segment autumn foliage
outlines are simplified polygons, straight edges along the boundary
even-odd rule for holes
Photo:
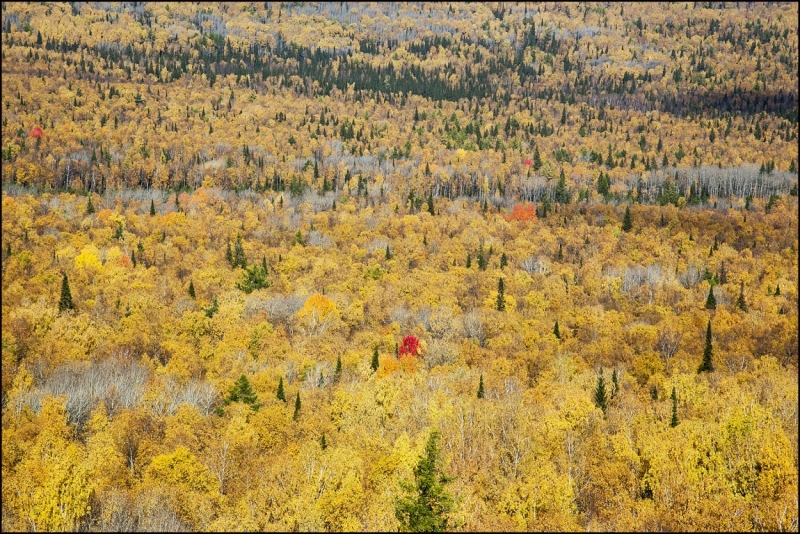
[[[536,212],[534,205],[530,203],[522,203],[514,205],[511,212],[503,217],[508,221],[515,221],[536,222],[537,219]]]
[[[406,335],[402,340],[398,348],[398,355],[401,356],[407,355],[414,356],[419,356],[421,352],[420,342],[418,338],[412,335]]]

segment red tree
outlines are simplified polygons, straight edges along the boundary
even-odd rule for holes
[[[525,159],[523,163],[524,163],[525,166],[532,166],[533,164],[532,160],[530,159]]]
[[[525,203],[527,204],[518,204],[513,207],[511,213],[504,218],[509,221],[537,221],[534,205]]]
[[[38,126],[35,126],[30,132],[29,137],[34,138],[38,138],[36,139],[43,137],[44,133],[42,129]]]
[[[415,336],[411,335],[406,335],[403,339],[399,348],[399,356],[407,355],[418,356],[420,351],[419,340]]]

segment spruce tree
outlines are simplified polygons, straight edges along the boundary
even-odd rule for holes
[[[747,308],[746,303],[744,299],[744,283],[742,280],[740,283],[740,292],[737,301],[737,307],[741,310],[746,312]]]
[[[448,528],[448,514],[453,508],[455,499],[445,490],[445,485],[454,479],[443,472],[439,455],[440,449],[438,442],[440,435],[439,431],[434,429],[431,433],[425,447],[425,454],[420,459],[414,470],[414,484],[401,482],[401,486],[407,495],[395,500],[395,515],[399,522],[401,531],[422,532],[445,532]]]
[[[301,407],[301,404],[299,392],[299,390],[296,397],[295,406],[295,407],[293,415],[293,420],[297,421]]]
[[[246,376],[243,373],[236,381],[230,390],[228,395],[224,402],[227,405],[236,402],[247,404],[255,411],[259,409],[261,405],[258,401],[257,395]]]
[[[149,211],[150,216],[155,216],[156,214],[155,208],[154,206],[154,202],[151,198],[151,200],[150,213]]]
[[[602,366],[600,370],[594,396],[595,405],[600,408],[605,415],[607,408],[607,401],[608,401],[604,382]]]
[[[61,294],[59,304],[59,312],[62,312],[66,310],[75,308],[72,300],[70,288],[67,275],[64,272],[62,281]]]
[[[244,252],[241,239],[241,235],[237,235],[237,237],[234,249],[234,260],[233,266],[236,267],[237,265],[244,269],[247,265],[246,257]]]
[[[507,258],[505,253],[504,252],[501,254],[500,261],[500,265],[499,263],[500,269],[503,269],[506,265],[507,267]]]
[[[777,285],[776,286],[776,290],[775,288],[774,296],[780,296],[781,294],[780,288],[779,284]]]
[[[612,381],[611,398],[614,399],[618,390],[618,377],[616,369],[614,369],[612,373]]]
[[[385,260],[389,260],[392,259],[392,256],[389,245],[387,244],[385,252]]]
[[[709,319],[706,334],[705,345],[703,355],[703,359],[701,365],[698,369],[698,373],[705,372],[714,372],[714,367],[712,361],[712,356],[711,323]]]
[[[496,307],[497,311],[505,311],[504,287],[504,283],[502,278],[499,278],[498,283],[498,293],[496,303]]]
[[[190,284],[188,290],[188,294],[192,299],[196,299],[196,295],[194,286],[193,285],[193,281],[190,280]]]
[[[466,259],[466,268],[471,268],[471,256],[469,252]]]
[[[477,393],[477,398],[481,399],[484,398],[484,388],[483,377],[481,373],[479,383],[479,387]]]
[[[561,339],[559,328],[558,321],[556,320],[554,327],[553,333],[557,339]]]
[[[433,216],[435,215],[432,193],[430,193],[428,198],[427,201],[427,208],[429,213]]]
[[[705,306],[706,309],[715,309],[716,307],[716,301],[715,297],[713,293],[713,285],[710,287]]]
[[[321,435],[320,441],[320,445],[322,450],[326,450],[327,448],[326,438],[324,432]]]
[[[671,395],[672,403],[672,414],[671,419],[670,426],[674,428],[679,424],[677,412],[677,399],[675,387],[673,386]]]
[[[132,250],[131,253],[131,259],[133,268],[136,268],[137,264],[136,255],[135,256],[135,251]]]
[[[278,399],[284,402],[285,403],[287,402],[284,389],[283,381],[282,377],[280,377],[276,395]]]
[[[341,355],[337,356],[337,361],[335,370],[334,375],[334,382],[338,382],[341,376],[342,370],[342,368]]]
[[[92,197],[93,196],[89,195],[86,210],[86,215],[95,213],[95,209],[92,202]]]
[[[226,247],[226,259],[229,264],[233,267],[235,267],[234,260],[230,245],[230,241],[228,239]]]
[[[373,372],[377,371],[377,370],[379,366],[379,360],[378,347],[376,346],[375,345],[374,349],[370,366]]]
[[[629,206],[626,206],[626,209],[622,227],[622,231],[628,232],[632,230],[633,226],[632,221],[632,217],[630,211]]]

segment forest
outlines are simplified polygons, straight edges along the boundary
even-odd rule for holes
[[[2,527],[3,531],[337,531],[798,530],[798,12],[792,3],[288,3],[3,2],[2,9]]]

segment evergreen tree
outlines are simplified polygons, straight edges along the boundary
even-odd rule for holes
[[[299,390],[296,397],[295,406],[295,407],[293,415],[293,420],[297,421],[301,407],[301,404],[299,392]]]
[[[454,508],[454,498],[445,490],[445,485],[454,479],[443,472],[439,456],[440,450],[438,443],[440,436],[439,431],[434,429],[431,433],[425,447],[425,454],[420,459],[414,470],[414,484],[401,482],[401,486],[406,493],[407,497],[395,499],[395,516],[400,521],[400,531],[423,532],[445,532],[448,527],[448,513]]]
[[[322,450],[326,450],[327,448],[326,438],[324,432],[321,435],[320,441],[320,445]]]
[[[711,323],[709,319],[707,329],[702,364],[698,369],[698,373],[705,372],[714,372],[714,367],[712,361],[712,342]]]
[[[188,290],[188,294],[192,299],[196,299],[196,295],[194,286],[193,285],[193,281],[190,280],[190,284]]]
[[[553,333],[557,339],[561,339],[559,328],[558,321],[556,320],[554,328]]]
[[[86,215],[95,213],[95,209],[92,202],[92,197],[93,196],[89,195],[86,210]]]
[[[212,318],[214,314],[218,311],[218,303],[217,298],[215,295],[212,299],[212,304],[210,307],[206,308],[202,308],[205,313],[206,317],[211,318]]]
[[[235,266],[234,262],[234,258],[231,249],[230,245],[230,241],[228,239],[226,247],[226,259],[229,264],[233,267]]]
[[[558,261],[562,261],[563,259],[563,245],[559,243],[559,247],[557,255],[557,259]]]
[[[341,355],[337,356],[337,361],[335,370],[334,375],[334,383],[338,382],[341,376],[342,370],[342,368]]]
[[[501,254],[500,261],[500,265],[499,263],[500,269],[503,269],[506,265],[507,267],[507,258],[505,253],[504,252]]]
[[[539,146],[535,146],[535,148],[533,158],[533,167],[534,171],[538,171],[542,166],[543,164],[538,147]]]
[[[612,380],[611,399],[614,399],[618,390],[619,385],[618,384],[618,377],[616,369],[614,369],[612,373]]]
[[[602,366],[600,370],[594,396],[595,405],[603,410],[604,415],[607,409],[607,401],[608,401],[604,382]]]
[[[483,377],[481,373],[479,383],[479,387],[477,393],[477,398],[481,399],[484,398],[484,388]]]
[[[746,312],[747,310],[746,304],[744,298],[744,283],[742,280],[740,283],[740,292],[737,301],[737,307],[741,310]]]
[[[709,291],[705,305],[706,310],[707,309],[715,309],[716,307],[716,301],[715,297],[713,293],[713,285],[711,285]]]
[[[150,216],[155,216],[156,214],[155,208],[154,206],[154,202],[151,198],[151,200],[150,213],[149,211]]]
[[[121,239],[123,236],[123,227],[121,223],[118,223],[117,227],[113,235],[112,234],[112,239]]]
[[[61,294],[59,304],[59,312],[62,312],[68,309],[73,310],[75,307],[72,300],[70,288],[67,275],[64,272],[62,281]]]
[[[629,206],[626,206],[626,209],[623,222],[622,229],[623,231],[628,232],[632,230],[633,226],[632,221],[632,217],[630,211]]]
[[[257,411],[261,405],[258,401],[257,395],[246,376],[243,373],[236,381],[230,390],[228,395],[224,402],[226,406],[234,402],[238,402],[250,405],[251,409]]]
[[[466,268],[471,268],[471,257],[470,253],[468,253],[466,261]]]
[[[376,346],[375,345],[374,349],[370,366],[373,372],[377,371],[377,370],[379,366],[379,360],[378,347]]]
[[[276,396],[277,398],[285,403],[287,402],[284,389],[283,381],[282,377],[280,377]]]
[[[499,311],[505,311],[504,287],[504,283],[502,278],[499,278],[498,283],[498,292],[496,304],[496,309]]]
[[[780,288],[779,284],[777,285],[776,286],[776,290],[775,288],[774,296],[779,296],[781,295]]]
[[[428,198],[427,201],[427,207],[428,211],[432,216],[435,215],[432,193],[430,193]]]
[[[677,412],[677,399],[675,387],[673,386],[671,395],[672,403],[672,414],[671,419],[670,426],[674,428],[679,424]]]
[[[246,267],[244,272],[242,274],[242,279],[236,283],[236,287],[242,291],[248,294],[256,290],[270,287],[272,283],[268,278],[266,270],[263,266],[253,265],[249,267]]]
[[[389,260],[392,259],[392,256],[389,245],[387,244],[385,252],[385,260]]]
[[[136,258],[135,251],[131,251],[131,259],[133,268],[136,268],[137,264],[137,262]]]
[[[568,204],[570,200],[570,195],[565,182],[565,174],[562,167],[560,174],[554,193],[556,202],[562,204]]]
[[[247,265],[246,257],[244,252],[241,239],[241,235],[237,235],[234,251],[233,266],[236,267],[237,265],[244,269]]]

